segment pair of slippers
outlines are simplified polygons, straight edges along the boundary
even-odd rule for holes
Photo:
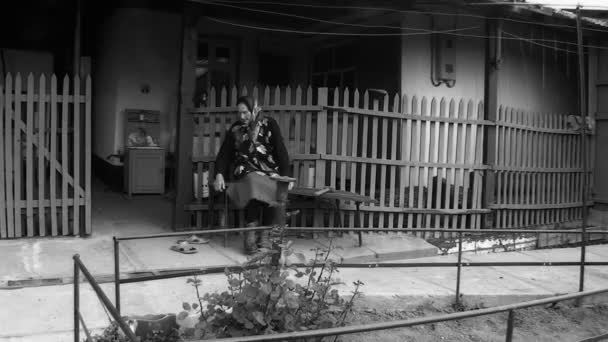
[[[187,239],[178,240],[175,245],[171,246],[171,250],[184,254],[193,254],[198,252],[198,249],[193,245],[200,245],[209,243],[209,240],[193,235]]]

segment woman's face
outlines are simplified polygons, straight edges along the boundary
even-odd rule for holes
[[[244,123],[248,123],[253,119],[252,114],[249,110],[245,104],[241,103],[242,104],[238,104],[237,108],[239,116],[239,117]]]

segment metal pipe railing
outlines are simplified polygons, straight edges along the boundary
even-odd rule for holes
[[[511,234],[515,233],[530,234],[547,234],[551,233],[562,234],[583,234],[580,230],[556,229],[557,230],[543,229],[467,229],[424,228],[342,228],[306,227],[287,227],[283,230],[290,232],[388,232],[398,232],[402,233],[421,232],[446,233],[460,233],[474,235],[482,234],[499,233]],[[205,230],[196,230],[180,232],[139,235],[120,237],[115,237],[116,240],[121,241],[156,238],[171,237],[179,237],[193,235],[211,235],[223,233],[234,233],[252,231],[256,231],[273,229],[273,226],[259,226],[257,227],[236,228]],[[608,230],[587,230],[584,234],[602,234],[608,235]]]
[[[492,229],[474,230],[470,229],[400,228],[332,228],[289,227],[283,229],[288,232],[359,232],[410,232],[458,233],[458,259],[457,263],[447,262],[418,263],[414,262],[402,263],[379,263],[375,264],[353,263],[341,263],[339,267],[348,268],[370,268],[387,267],[391,268],[406,267],[457,267],[455,302],[460,303],[462,267],[500,267],[523,266],[579,266],[584,273],[584,265],[607,266],[608,262],[487,262],[480,262],[476,263],[462,262],[462,247],[463,235],[498,234],[532,234],[536,235],[543,234],[598,234],[607,235],[608,231],[602,230],[591,230],[587,231],[560,229],[562,230],[506,229]],[[123,241],[170,237],[179,237],[193,235],[212,235],[216,234],[266,230],[276,228],[272,226],[254,227],[191,231],[141,235],[121,237],[114,237],[114,247],[115,267],[114,271],[115,287],[115,304],[120,313],[120,284],[141,282],[145,281],[174,278],[197,275],[223,273],[226,267],[233,269],[240,269],[240,265],[231,265],[182,270],[149,276],[144,276],[127,279],[120,279],[119,250],[119,242]],[[300,264],[294,266],[303,267],[307,265]]]
[[[320,337],[334,336],[383,330],[409,327],[426,324],[438,323],[482,316],[504,312],[509,312],[509,317],[507,320],[507,337],[506,341],[510,342],[513,335],[514,311],[520,309],[549,304],[569,300],[573,300],[599,294],[608,293],[608,288],[601,289],[557,296],[534,300],[525,302],[463,312],[420,318],[377,323],[364,324],[342,327],[282,333],[267,335],[260,335],[244,337],[216,339],[207,341],[236,342],[279,341],[289,341]],[[195,340],[194,342],[202,342],[202,340]]]
[[[81,317],[80,312],[80,272],[89,283],[100,300],[122,331],[132,342],[137,342],[138,340],[134,333],[121,318],[120,314],[105,294],[95,279],[82,262],[78,254],[73,256],[74,264],[74,338],[74,342],[80,342],[80,321]]]

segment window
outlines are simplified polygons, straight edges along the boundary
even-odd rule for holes
[[[198,41],[197,48],[196,69],[195,67],[196,78],[195,93],[193,101],[195,107],[207,106],[208,102],[209,91],[213,87],[216,91],[216,104],[219,99],[222,87],[230,88],[236,84],[237,48],[237,41],[228,39],[201,38]]]
[[[314,87],[344,88],[347,87],[351,89],[356,88],[356,46],[353,42],[323,49],[314,54],[311,80]]]

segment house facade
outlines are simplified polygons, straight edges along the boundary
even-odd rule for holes
[[[514,189],[526,189],[541,172],[545,184],[570,184],[581,180],[579,167],[567,167],[569,157],[556,157],[556,166],[527,165],[524,159],[517,166],[507,165],[518,155],[543,156],[544,150],[525,152],[524,146],[504,147],[521,138],[530,142],[555,140],[560,147],[576,146],[574,129],[567,124],[570,115],[578,116],[578,65],[574,20],[533,10],[496,8],[491,10],[446,3],[439,5],[412,2],[398,6],[389,0],[380,3],[307,1],[298,5],[212,2],[191,0],[180,3],[123,0],[113,2],[84,30],[85,52],[90,58],[92,81],[92,144],[93,172],[108,182],[121,182],[124,165],[126,113],[136,109],[158,113],[158,143],[167,153],[167,182],[176,192],[174,229],[190,226],[184,208],[194,196],[192,172],[196,169],[196,129],[207,132],[200,136],[214,141],[221,137],[221,125],[210,127],[211,121],[192,122],[193,113],[210,114],[212,109],[229,116],[230,100],[243,89],[257,89],[260,98],[272,93],[311,93],[315,104],[321,94],[325,102],[313,110],[309,152],[302,155],[309,160],[317,155],[327,159],[340,153],[360,154],[358,163],[368,165],[372,159],[384,160],[387,171],[387,180],[381,182],[383,171],[363,173],[364,180],[352,181],[363,166],[350,173],[333,169],[346,157],[328,163],[329,167],[314,172],[326,180],[303,185],[331,186],[337,183],[352,184],[346,188],[381,200],[393,176],[400,192],[421,197],[413,202],[395,194],[390,206],[378,212],[396,213],[400,210],[466,210],[460,214],[484,215],[488,211],[521,211],[523,217],[544,215],[544,202],[535,207],[526,202],[533,194],[516,199],[506,187],[507,198],[495,198],[509,178],[522,178]],[[597,120],[597,132],[591,140],[597,144],[604,142],[602,116],[608,109],[604,97],[608,77],[603,32],[587,30],[585,34],[585,61],[588,114]],[[478,185],[475,208],[439,208],[443,200],[422,200],[423,193],[432,193],[431,182],[445,182],[455,198]],[[608,196],[608,183],[597,177],[593,178],[598,203]],[[579,200],[564,197],[551,201],[574,212]],[[597,175],[608,167],[592,150],[591,161]],[[357,151],[332,147],[335,132],[343,146],[357,146],[355,136],[360,135]],[[467,160],[467,154],[449,146],[462,144],[475,153],[474,163]],[[289,132],[290,144],[304,143],[303,132]],[[433,116],[434,110],[446,119],[418,119],[414,115]],[[464,141],[474,136],[466,132],[479,131],[477,143]],[[366,122],[369,115],[370,127],[365,131],[354,122]],[[378,116],[378,129],[388,134],[374,133],[374,115]],[[523,226],[526,219],[518,223],[493,224],[497,226]],[[85,17],[101,8],[86,6]],[[552,193],[542,185],[538,192]],[[374,146],[365,151],[363,141]],[[438,146],[445,143],[450,149],[444,151]],[[555,193],[567,191],[556,185]],[[327,139],[319,140],[319,134],[327,134]],[[467,202],[458,198],[451,203]],[[70,59],[63,55],[63,65]],[[582,165],[579,159],[570,164]]]

